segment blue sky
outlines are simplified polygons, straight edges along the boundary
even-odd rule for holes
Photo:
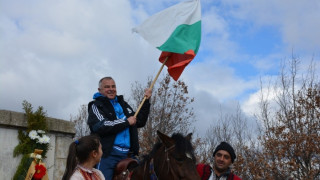
[[[76,115],[81,105],[89,102],[97,89],[97,83],[102,76],[113,76],[117,83],[119,94],[123,94],[129,99],[131,83],[136,81],[145,82],[148,76],[155,76],[161,65],[158,61],[160,52],[149,44],[137,34],[131,32],[132,28],[138,25],[151,15],[160,11],[184,0],[159,0],[155,1],[145,0],[95,0],[33,0],[29,1],[17,0],[0,0],[0,109],[12,110],[22,112],[22,100],[28,100],[34,107],[43,106],[49,116],[69,120],[71,115]],[[263,82],[278,75],[280,62],[291,58],[292,54],[297,55],[301,60],[301,71],[305,70],[311,59],[319,63],[320,56],[320,1],[316,0],[303,1],[295,0],[285,0],[281,1],[273,0],[202,0],[202,42],[197,56],[187,67],[180,78],[188,84],[190,96],[195,98],[194,109],[199,122],[195,126],[200,135],[211,124],[215,122],[220,113],[234,113],[238,103],[246,116],[251,117],[256,111],[261,78]],[[163,70],[162,75],[168,72]]]

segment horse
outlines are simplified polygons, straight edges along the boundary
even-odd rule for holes
[[[175,133],[170,137],[164,134],[157,130],[157,134],[160,140],[153,147],[152,151],[147,155],[143,156],[141,163],[139,163],[133,159],[127,159],[120,162],[115,170],[115,174],[112,180],[179,180],[200,180],[200,177],[196,169],[196,161],[193,148],[191,144],[191,139],[192,133],[190,133],[185,137],[179,133]]]

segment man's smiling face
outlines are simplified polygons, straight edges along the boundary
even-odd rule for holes
[[[106,97],[110,99],[114,99],[116,97],[117,93],[115,81],[111,79],[103,79],[101,83],[99,89],[98,87],[98,91],[101,92],[99,93]]]

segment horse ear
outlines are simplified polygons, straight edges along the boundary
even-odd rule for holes
[[[192,137],[192,133],[189,133],[185,138],[189,141],[191,141]]]
[[[168,148],[174,145],[175,143],[175,141],[173,139],[157,130],[157,134],[158,136],[162,142],[163,143],[164,143],[167,148]]]

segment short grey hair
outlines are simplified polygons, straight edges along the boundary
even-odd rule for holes
[[[103,80],[107,79],[108,80],[115,80],[110,76],[105,77],[101,78],[98,84],[99,89],[100,88]]]

